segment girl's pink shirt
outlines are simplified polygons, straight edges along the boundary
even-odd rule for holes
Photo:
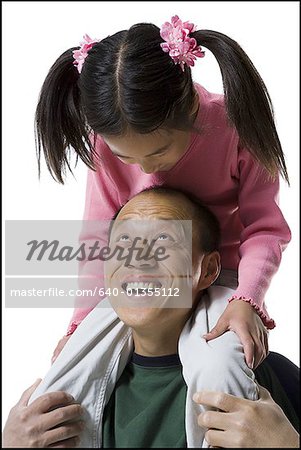
[[[194,125],[201,128],[201,133],[193,132],[186,152],[171,170],[149,174],[143,173],[138,165],[126,165],[114,156],[101,137],[97,136],[96,150],[100,158],[96,171],[89,170],[88,174],[84,221],[111,219],[121,206],[141,190],[154,185],[162,185],[189,191],[197,196],[218,218],[221,228],[222,240],[220,249],[222,268],[238,270],[238,286],[230,301],[236,298],[250,302],[254,306],[267,328],[273,329],[276,323],[269,317],[264,300],[265,295],[273,276],[278,269],[283,251],[291,237],[290,230],[278,206],[279,179],[272,182],[265,170],[255,161],[250,152],[240,146],[237,131],[227,121],[223,95],[210,93],[196,82],[195,87],[199,96],[200,108]],[[68,334],[72,333],[76,327],[100,300],[99,296],[93,300],[89,299],[89,307],[76,308],[68,328]],[[91,238],[83,229],[81,240]],[[86,273],[85,262],[80,269],[80,274]]]

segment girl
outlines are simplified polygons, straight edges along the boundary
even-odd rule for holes
[[[84,218],[86,221],[111,219],[119,208],[129,199],[144,188],[154,185],[164,185],[189,191],[197,196],[219,219],[222,235],[221,252],[222,272],[217,284],[226,286],[224,300],[219,319],[209,333],[204,336],[207,341],[217,338],[228,330],[234,331],[242,343],[248,367],[255,368],[267,354],[267,330],[276,326],[266,309],[264,298],[272,277],[279,267],[282,251],[290,240],[290,231],[277,204],[280,174],[288,183],[288,176],[284,157],[275,126],[271,100],[263,81],[248,57],[237,43],[222,33],[208,30],[196,30],[192,23],[183,22],[176,15],[160,29],[152,24],[140,23],[97,42],[86,36],[80,47],[71,48],[61,55],[51,68],[43,84],[36,113],[37,149],[39,160],[43,149],[48,168],[54,179],[62,183],[66,167],[70,169],[67,152],[71,147],[89,168]],[[204,87],[192,81],[191,68],[198,57],[204,57],[203,47],[208,48],[215,56],[220,66],[224,89],[224,96],[209,93]],[[89,298],[75,309],[65,337],[59,343],[54,353],[55,359],[72,333],[101,298]],[[100,262],[84,263],[81,268],[82,275],[101,272]],[[94,237],[84,228],[81,237],[84,241]]]

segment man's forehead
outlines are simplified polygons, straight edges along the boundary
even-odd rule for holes
[[[150,231],[154,233],[159,233],[163,231],[174,232],[182,232],[187,230],[188,233],[190,233],[191,227],[191,220],[181,220],[169,219],[160,217],[155,219],[141,219],[133,218],[115,219],[112,228],[112,233],[122,232],[145,231]]]
[[[120,211],[117,217],[119,219],[142,219],[171,220],[191,220],[194,213],[191,203],[181,194],[177,195],[173,195],[169,193],[159,193],[150,191],[148,192],[144,192],[134,197],[127,202]]]

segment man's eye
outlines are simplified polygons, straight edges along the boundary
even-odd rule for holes
[[[125,234],[123,235],[121,235],[118,240],[123,242],[127,242],[131,240],[130,239],[129,235]]]
[[[157,237],[157,240],[162,241],[173,240],[171,236],[167,234],[163,233],[161,234]]]

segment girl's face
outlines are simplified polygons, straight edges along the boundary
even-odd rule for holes
[[[160,171],[168,171],[176,164],[189,147],[191,136],[191,131],[171,130],[158,130],[149,134],[130,134],[121,137],[111,136],[103,136],[104,140],[111,150],[113,154],[125,164],[138,164],[143,172],[148,173],[154,173]]]

